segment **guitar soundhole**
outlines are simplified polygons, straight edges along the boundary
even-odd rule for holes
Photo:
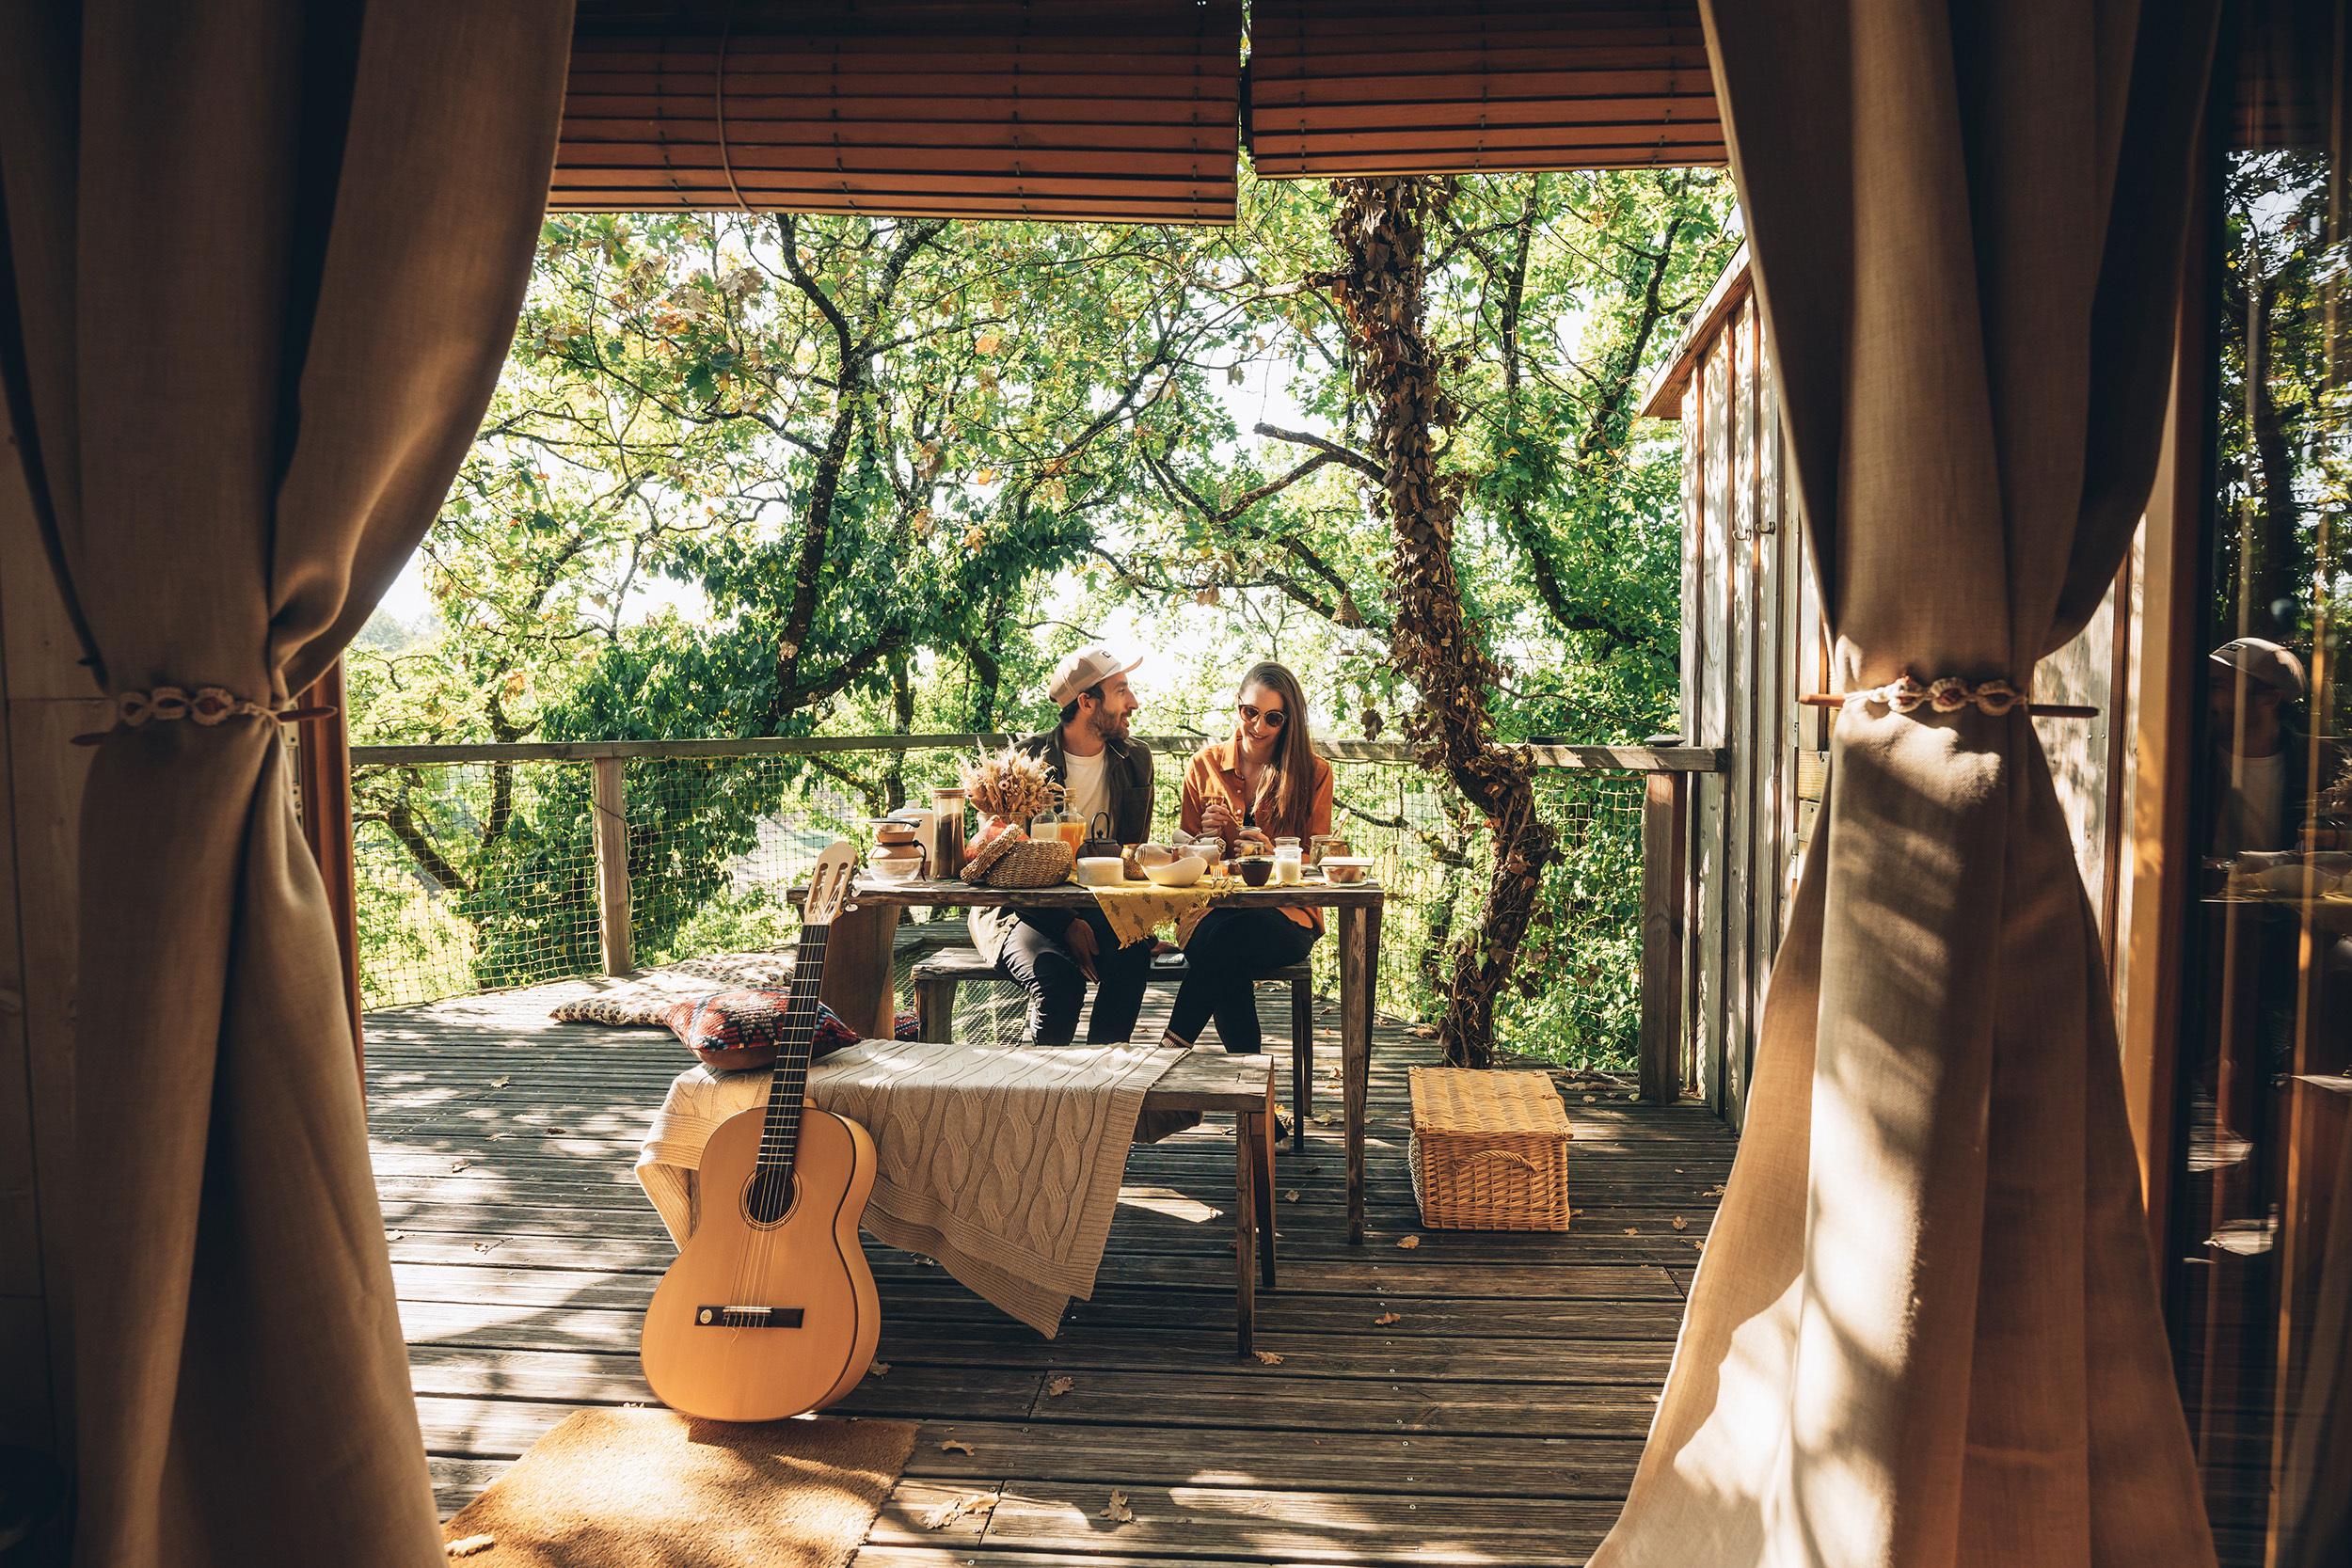
[[[797,1199],[797,1183],[792,1173],[785,1169],[756,1169],[745,1187],[743,1202],[745,1213],[753,1225],[765,1227],[778,1224],[789,1214]]]

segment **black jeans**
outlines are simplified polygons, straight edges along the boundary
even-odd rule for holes
[[[1072,1044],[1087,985],[1086,976],[1062,934],[1068,925],[1058,913],[1047,912],[1042,926],[1025,912],[1008,933],[998,958],[998,970],[1020,986],[1027,996],[1030,1039],[1041,1046]],[[1121,947],[1102,913],[1090,910],[1079,916],[1094,930],[1097,950],[1094,961],[1099,983],[1088,1032],[1089,1044],[1124,1043],[1133,1033],[1147,984],[1153,943],[1148,940]]]
[[[1214,1017],[1221,1042],[1230,1053],[1258,1053],[1263,1045],[1253,986],[1258,979],[1304,959],[1319,934],[1274,909],[1213,909],[1203,915],[1185,945],[1186,972],[1174,1003],[1168,1032],[1184,1041],[1198,1043],[1202,1026]]]

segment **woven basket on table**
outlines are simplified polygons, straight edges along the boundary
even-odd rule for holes
[[[1571,1126],[1549,1074],[1414,1067],[1408,1072],[1413,1117],[1408,1156],[1416,1198],[1424,1224],[1432,1227],[1488,1230],[1566,1230],[1570,1224],[1565,1164]]]
[[[975,885],[1015,888],[1037,888],[1056,885],[1069,879],[1075,862],[1072,847],[1058,840],[1034,840],[1017,828],[1009,827],[999,832],[977,851],[963,872],[964,879]]]

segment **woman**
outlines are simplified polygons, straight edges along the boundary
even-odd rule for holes
[[[1302,846],[1331,830],[1333,781],[1331,767],[1312,751],[1299,682],[1282,664],[1263,661],[1244,674],[1236,695],[1236,731],[1232,741],[1208,745],[1192,758],[1183,782],[1179,822],[1187,834],[1215,833],[1232,850],[1245,845],[1268,853],[1276,837],[1295,836]],[[1319,909],[1218,908],[1204,913],[1186,944],[1187,971],[1175,1001],[1165,1042],[1189,1048],[1212,1018],[1227,1052],[1256,1054],[1263,1045],[1253,985],[1261,977],[1304,959],[1324,927]]]

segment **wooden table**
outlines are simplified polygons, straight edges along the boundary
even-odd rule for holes
[[[892,942],[901,911],[911,907],[1085,911],[1098,907],[1091,893],[1072,883],[1033,890],[977,887],[959,879],[884,882],[859,879],[851,904],[834,920],[828,942],[822,998],[842,1018],[873,1037],[889,1037],[897,1005],[892,975]],[[1299,886],[1251,888],[1233,883],[1218,895],[1212,907],[1334,909],[1339,947],[1342,1071],[1349,1243],[1361,1243],[1364,1225],[1365,1119],[1383,890],[1375,882],[1334,884],[1312,880]]]

